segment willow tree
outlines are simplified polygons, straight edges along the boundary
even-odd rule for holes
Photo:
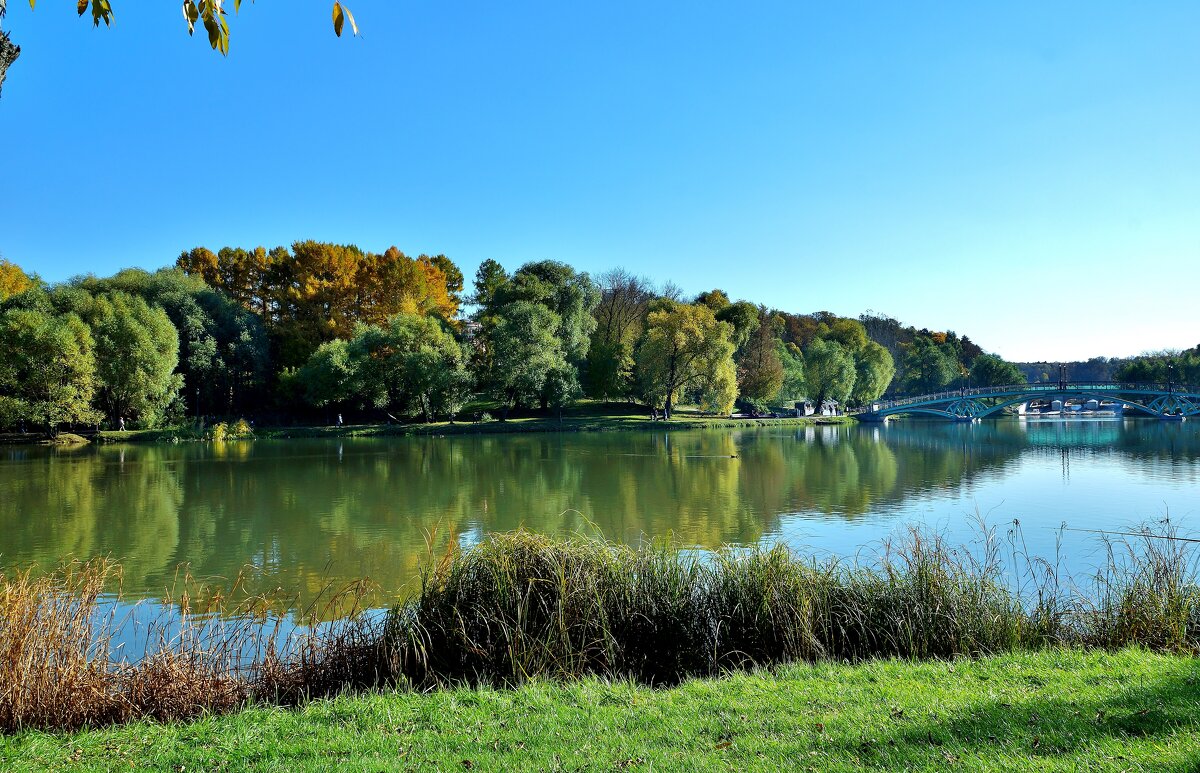
[[[9,307],[0,314],[0,424],[14,426],[24,422],[44,427],[53,437],[62,423],[94,423],[100,416],[91,406],[97,384],[95,346],[89,327],[74,313],[58,314],[44,304],[33,304],[34,308]]]
[[[872,402],[880,398],[890,386],[895,374],[895,363],[889,351],[883,346],[873,341],[868,341],[855,357],[855,366],[856,376],[851,396],[853,402],[860,405]]]
[[[646,332],[635,357],[645,398],[653,404],[663,403],[666,417],[670,418],[677,397],[686,390],[698,394],[706,408],[718,412],[729,412],[737,395],[736,372],[733,361],[734,346],[731,340],[734,328],[728,323],[717,320],[711,308],[697,304],[686,304],[670,301],[659,301],[647,317]]]
[[[842,345],[835,341],[818,338],[814,340],[804,352],[804,364],[808,396],[819,409],[825,401],[830,399],[844,405],[851,395],[856,381],[855,359]]]

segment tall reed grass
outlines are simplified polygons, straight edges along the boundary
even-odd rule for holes
[[[1194,655],[1200,648],[1200,589],[1194,540],[1183,539],[1169,522],[1114,541],[1106,537],[1107,561],[1094,575],[1064,580],[1055,565],[1021,550],[1019,528],[1009,538],[1014,561],[1002,562],[1005,545],[993,529],[983,527],[975,550],[950,545],[943,536],[914,527],[857,560],[800,557],[783,546],[698,552],[658,543],[638,548],[588,538],[556,539],[523,531],[495,536],[466,550],[455,549],[428,567],[417,599],[392,611],[385,635],[395,670],[419,686],[454,680],[513,684],[533,676],[603,675],[663,684],[733,669],[802,660],[859,660],[878,657],[937,658],[980,655],[1055,645],[1115,648],[1132,645]]]
[[[381,628],[356,612],[337,624],[295,629],[283,627],[284,618],[269,613],[279,600],[250,595],[228,608],[220,596],[203,599],[188,576],[179,581],[180,590],[163,601],[160,614],[143,624],[135,621],[126,606],[114,602],[120,597],[120,567],[110,560],[98,559],[83,563],[75,561],[45,575],[28,571],[0,574],[0,733],[26,728],[71,729],[141,719],[174,720],[236,709],[252,701],[289,703],[351,687],[375,684]],[[353,598],[366,598],[366,589],[356,584],[315,602],[337,610],[354,609]],[[124,643],[136,636],[140,653],[134,660],[125,656]]]
[[[338,622],[284,630],[261,596],[230,610],[219,599],[187,590],[168,600],[172,620],[146,629],[145,655],[134,662],[122,657],[114,637],[122,623],[105,593],[119,583],[119,567],[108,561],[70,564],[51,574],[0,573],[0,732],[30,727],[68,729],[143,718],[180,719],[260,702],[291,704],[347,689],[406,683],[423,689],[456,682],[512,684],[537,676],[568,678],[592,674],[662,685],[729,670],[803,660],[859,660],[878,657],[945,658],[1060,645],[1111,648],[1132,645],[1194,655],[1200,648],[1200,597],[1195,540],[1182,539],[1170,523],[1103,540],[1106,560],[1097,572],[1066,579],[1053,562],[1026,554],[1017,528],[1006,541],[986,527],[972,546],[952,546],[940,535],[915,528],[855,559],[819,559],[797,555],[783,546],[696,551],[661,542],[635,547],[585,537],[558,539],[523,531],[500,535],[430,558],[416,596],[383,615],[364,615],[359,602],[371,596],[363,583],[324,595],[324,608],[348,615]]]

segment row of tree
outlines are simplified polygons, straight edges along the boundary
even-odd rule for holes
[[[1113,380],[1128,382],[1151,382],[1180,384],[1200,388],[1200,344],[1193,348],[1182,351],[1167,351],[1148,354],[1122,361],[1113,374]]]
[[[409,257],[394,247],[376,254],[350,246],[307,241],[273,249],[197,248],[180,254],[175,267],[152,273],[132,268],[107,278],[82,277],[52,287],[0,260],[0,426],[121,423],[151,426],[204,414],[302,415],[315,409],[361,411],[379,418],[455,416],[472,399],[490,400],[506,411],[511,408],[559,409],[584,395],[604,400],[636,401],[670,413],[682,402],[723,414],[738,404],[753,411],[800,401],[862,404],[892,393],[936,391],[970,374],[975,384],[1022,381],[1014,366],[984,352],[963,336],[904,327],[887,317],[841,318],[827,312],[797,316],[710,291],[688,299],[673,284],[660,287],[620,269],[592,277],[556,261],[531,262],[510,273],[493,260],[480,266],[468,298],[461,271],[444,255]]]

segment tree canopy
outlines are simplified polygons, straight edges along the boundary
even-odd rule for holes
[[[652,405],[663,405],[668,419],[681,392],[687,389],[699,396],[705,408],[717,412],[729,412],[737,395],[736,373],[733,361],[734,346],[730,339],[733,332],[731,324],[717,320],[709,306],[662,300],[648,313],[646,333],[637,351],[636,360],[641,375],[642,395]]]
[[[463,278],[461,273],[445,255],[409,257],[394,246],[380,254],[365,252],[355,246],[301,240],[288,248],[223,248],[216,253],[201,247],[182,253],[176,266],[233,297],[240,305],[260,316],[270,336],[273,353],[282,367],[299,367],[321,343],[352,336],[358,324],[381,325],[397,314],[434,315],[450,323],[456,318]]]
[[[24,308],[15,305],[0,310],[0,424],[15,426],[24,422],[43,427],[53,436],[62,423],[94,423],[99,415],[92,407],[96,384],[96,363],[93,338],[87,325],[74,313],[57,313],[46,305],[39,303],[40,307]]]

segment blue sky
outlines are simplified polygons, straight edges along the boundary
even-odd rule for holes
[[[242,4],[227,60],[209,50],[201,32],[189,40],[177,3],[115,0],[116,25],[96,30],[64,0],[11,1],[5,27],[23,50],[0,97],[0,254],[52,280],[129,266],[159,267],[192,246],[283,244],[306,238],[450,255],[469,277],[486,257],[514,268],[528,260],[554,258],[594,273],[618,265],[693,292],[710,288],[791,311],[885,312],[909,324],[959,331],[1010,359],[1066,359],[1200,344],[1195,294],[1200,248],[1200,3],[1060,3],[552,2],[348,2],[363,32],[359,39],[334,38],[326,2]]]

